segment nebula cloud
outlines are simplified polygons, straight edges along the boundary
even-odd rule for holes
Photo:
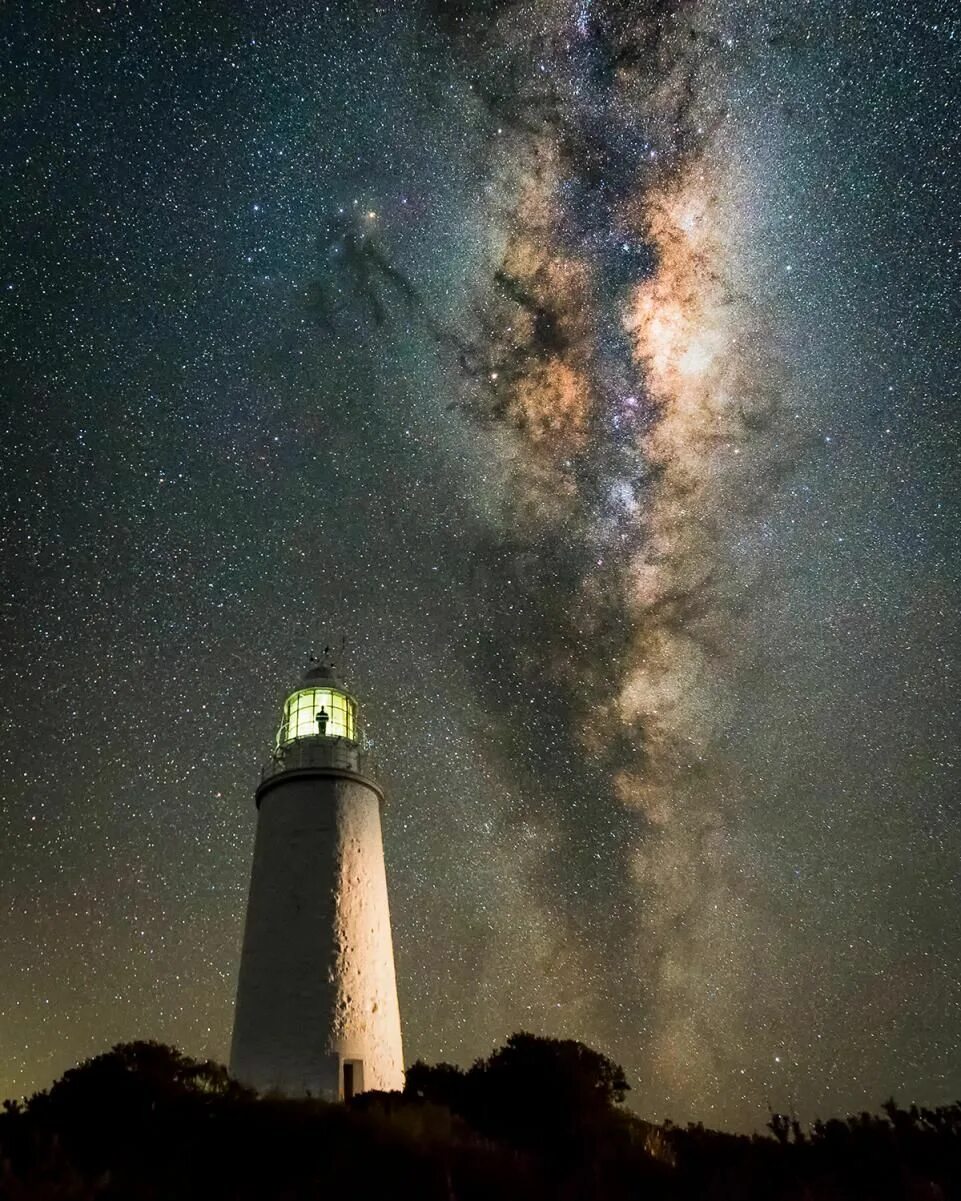
[[[739,213],[739,162],[727,129],[725,88],[730,54],[723,5],[545,2],[441,8],[441,28],[458,50],[494,147],[488,168],[497,180],[488,274],[475,283],[475,325],[456,336],[470,351],[462,408],[494,438],[509,467],[509,500],[499,541],[487,557],[503,564],[502,607],[491,605],[491,643],[510,648],[510,682],[492,702],[518,738],[516,760],[563,728],[570,741],[563,789],[548,789],[535,819],[556,843],[582,826],[563,806],[612,805],[621,814],[619,842],[598,878],[607,881],[588,902],[562,899],[549,862],[523,852],[531,911],[554,913],[535,940],[549,961],[564,954],[583,979],[576,1019],[678,1104],[709,1105],[757,1013],[752,974],[775,950],[736,848],[739,788],[723,747],[729,681],[744,653],[740,619],[752,583],[734,563],[731,545],[789,464],[796,441],[780,402],[782,380],[738,263],[749,232]],[[604,920],[604,898],[623,959],[615,968],[592,955],[590,923]],[[518,842],[511,835],[503,852],[508,873]],[[591,993],[602,1016],[590,1024]]]

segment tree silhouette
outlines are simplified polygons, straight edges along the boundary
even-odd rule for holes
[[[420,1201],[770,1201],[946,1201],[961,1197],[961,1104],[928,1109],[886,1102],[881,1115],[866,1113],[816,1122],[804,1131],[795,1119],[772,1113],[768,1135],[732,1135],[693,1125],[683,1128],[646,1124],[620,1106],[629,1087],[619,1066],[583,1044],[520,1033],[466,1071],[448,1064],[413,1064],[404,1093],[364,1093],[346,1105],[256,1096],[230,1079],[221,1065],[193,1060],[172,1048],[149,1042],[123,1044],[68,1071],[50,1089],[0,1109],[0,1200],[8,1201],[203,1201],[299,1201],[343,1193],[358,1201],[413,1197]]]

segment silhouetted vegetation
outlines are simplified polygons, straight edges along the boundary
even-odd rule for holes
[[[582,1044],[519,1034],[470,1069],[417,1063],[408,1072],[405,1093],[366,1093],[346,1105],[257,1097],[236,1083],[216,1063],[195,1061],[166,1046],[145,1042],[122,1045],[69,1071],[52,1087],[21,1104],[6,1102],[0,1117],[0,1198],[7,1201],[159,1201],[170,1198],[234,1201],[315,1198],[416,1198],[421,1201],[652,1199],[656,1201],[946,1201],[961,1197],[961,1106],[904,1110],[889,1102],[882,1113],[816,1123],[807,1130],[785,1115],[772,1114],[768,1134],[747,1136],[644,1123],[621,1106],[629,1086],[619,1066]]]

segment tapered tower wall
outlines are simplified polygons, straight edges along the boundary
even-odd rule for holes
[[[403,1060],[380,816],[382,798],[376,786],[355,771],[282,771],[261,785],[253,866],[239,978],[230,1068],[234,1077],[260,1091],[335,1099],[345,1094],[345,1065],[350,1076],[346,1091],[403,1088]]]

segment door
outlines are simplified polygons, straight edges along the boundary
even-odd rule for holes
[[[342,1065],[342,1077],[341,1086],[342,1098],[346,1101],[363,1091],[363,1060],[343,1060]]]

